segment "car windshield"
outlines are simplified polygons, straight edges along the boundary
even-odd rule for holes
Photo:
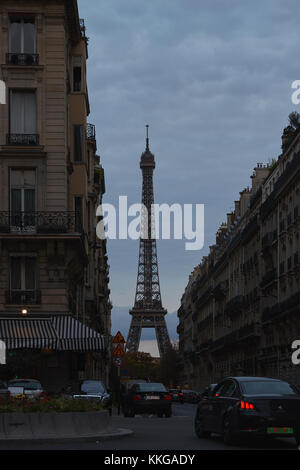
[[[294,395],[298,393],[295,387],[290,384],[286,382],[276,381],[247,381],[243,383],[243,387],[246,394],[253,395],[270,395],[274,394],[289,395]]]
[[[160,383],[146,383],[144,384],[139,384],[138,386],[140,391],[143,392],[165,392],[167,391],[164,385]]]
[[[81,387],[81,391],[85,393],[105,393],[105,388],[102,382],[100,381],[86,381],[82,383]]]
[[[12,381],[9,383],[9,387],[22,387],[26,389],[35,390],[39,390],[43,388],[39,382],[31,381]]]

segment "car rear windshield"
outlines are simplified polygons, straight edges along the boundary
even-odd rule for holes
[[[105,388],[102,382],[98,381],[85,381],[87,382],[83,382],[81,386],[81,391],[85,393],[103,393],[105,392]]]
[[[165,392],[167,391],[164,385],[159,383],[147,383],[143,384],[139,384],[138,386],[140,391],[143,392],[150,392],[148,391],[155,392]]]
[[[270,395],[274,394],[291,395],[299,394],[296,388],[286,382],[266,381],[248,381],[243,383],[243,387],[246,394],[253,395],[257,394]]]
[[[29,390],[39,390],[43,388],[39,382],[21,381],[13,382],[13,381],[9,383],[10,388],[11,387],[22,387]]]

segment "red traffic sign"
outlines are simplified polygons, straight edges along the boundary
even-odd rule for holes
[[[112,356],[117,357],[124,357],[126,354],[122,346],[120,345],[122,344],[117,344],[117,345],[113,351],[112,352]]]
[[[125,344],[125,340],[123,336],[120,332],[119,330],[118,332],[113,339],[113,344],[119,344],[117,343]]]

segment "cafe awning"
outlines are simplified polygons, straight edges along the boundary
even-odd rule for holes
[[[4,341],[7,349],[51,349],[61,351],[78,351],[82,352],[89,351],[100,351],[104,350],[105,342],[103,335],[90,328],[70,315],[59,315],[45,318],[0,318],[0,340]]]

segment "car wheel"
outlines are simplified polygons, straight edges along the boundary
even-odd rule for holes
[[[170,410],[166,412],[165,413],[165,417],[168,418],[172,417],[172,411]]]
[[[232,429],[232,424],[229,416],[227,415],[225,415],[223,419],[223,442],[227,445],[232,445],[236,443],[236,437],[233,432]]]
[[[160,418],[164,417],[163,416],[163,413],[159,413],[156,415]]]
[[[194,423],[194,427],[195,433],[199,439],[204,438],[209,438],[211,434],[209,431],[204,430],[201,416],[197,413],[195,419]]]

